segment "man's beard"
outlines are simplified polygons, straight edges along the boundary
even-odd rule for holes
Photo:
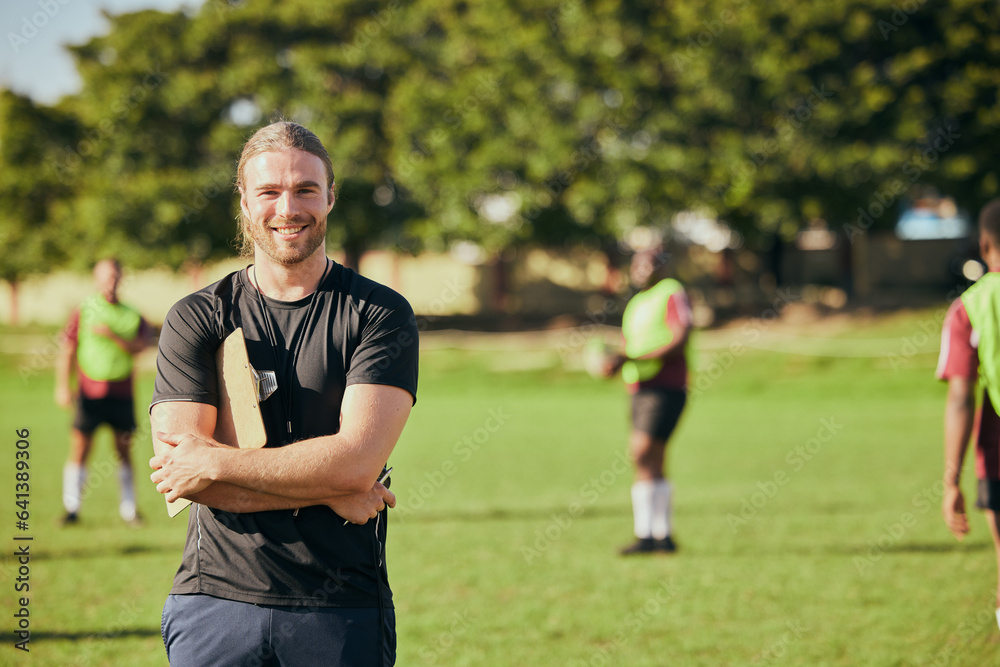
[[[277,263],[288,266],[302,262],[309,257],[324,243],[326,234],[326,220],[317,220],[310,216],[296,216],[290,219],[280,218],[273,218],[265,222],[259,222],[251,220],[248,225],[244,217],[244,231],[250,235],[256,247]],[[271,229],[270,224],[276,222],[280,225],[291,223],[306,224],[306,238],[293,247],[278,243],[274,237],[275,232]]]

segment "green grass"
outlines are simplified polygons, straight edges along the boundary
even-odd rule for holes
[[[692,400],[670,448],[670,471],[675,483],[677,556],[621,559],[615,549],[631,540],[630,470],[624,461],[628,401],[619,382],[598,382],[563,367],[555,351],[532,349],[538,370],[500,372],[512,356],[526,357],[521,347],[489,352],[429,347],[423,354],[419,400],[391,462],[399,506],[391,513],[388,558],[398,617],[399,665],[986,665],[1000,662],[1000,634],[992,613],[997,565],[985,523],[974,516],[973,531],[962,544],[950,538],[940,518],[941,440],[944,386],[932,379],[937,342],[918,337],[937,310],[876,319],[837,335],[837,351],[884,349],[898,357],[814,356],[745,349]],[[0,361],[8,478],[13,476],[14,428],[32,429],[31,663],[39,665],[164,665],[158,617],[183,545],[184,521],[167,519],[152,484],[139,484],[148,526],[140,531],[122,528],[116,516],[117,483],[113,475],[96,485],[85,506],[85,524],[69,531],[56,527],[68,415],[53,407],[51,372],[20,374],[35,363],[24,353]],[[7,557],[0,578],[5,628],[0,664],[19,664],[24,657],[12,648],[15,564]],[[3,553],[13,552],[12,484],[1,489]],[[737,330],[703,338],[702,366],[742,334]],[[110,440],[98,442],[93,468],[112,463]],[[142,468],[150,451],[144,438],[136,449],[137,470]],[[152,378],[143,376],[139,396],[148,397]],[[966,494],[974,492],[969,457]]]

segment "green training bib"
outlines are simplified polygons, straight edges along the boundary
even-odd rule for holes
[[[994,407],[1000,406],[1000,360],[997,355],[1000,351],[1000,273],[988,272],[960,296],[973,328],[979,334],[978,351],[980,377],[987,390],[988,395]]]
[[[666,320],[667,307],[670,297],[684,288],[678,280],[668,278],[659,282],[654,286],[637,294],[629,301],[624,312],[622,328],[625,344],[625,352],[628,357],[637,357],[649,353],[670,343],[673,339],[673,333],[667,325]],[[641,360],[630,359],[622,367],[622,377],[629,384],[651,379],[659,373],[663,366],[663,361],[659,359]]]
[[[80,370],[90,379],[104,381],[113,381],[125,379],[131,375],[133,367],[133,356],[122,349],[111,339],[93,332],[93,327],[100,324],[105,324],[119,337],[128,341],[134,340],[138,332],[141,321],[141,317],[138,312],[120,303],[112,304],[107,302],[102,295],[96,294],[87,298],[80,307],[77,360]]]

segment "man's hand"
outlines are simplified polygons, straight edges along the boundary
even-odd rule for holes
[[[60,386],[62,385],[56,387],[55,394],[55,401],[58,406],[63,409],[70,408],[73,402],[73,395],[71,389],[67,386]]]
[[[603,358],[601,363],[600,372],[603,377],[609,378],[616,374],[622,367],[627,360],[627,357],[621,353],[615,353],[617,354],[608,355]]]
[[[205,489],[214,481],[215,459],[212,451],[226,446],[212,440],[206,440],[191,434],[170,434],[158,432],[155,437],[161,442],[170,446],[168,450],[150,459],[149,466],[155,470],[149,477],[156,485],[157,491],[164,495],[168,501],[173,502],[183,497],[195,494]]]
[[[960,542],[969,531],[969,524],[965,509],[964,497],[959,487],[953,484],[945,484],[942,509],[945,522],[949,530]]]
[[[117,337],[111,329],[106,323],[99,323],[91,326],[91,331],[95,334],[100,336],[109,338],[116,339]]]
[[[92,332],[98,335],[109,339],[123,351],[131,355],[135,355],[143,351],[146,347],[147,341],[141,330],[133,339],[127,340],[118,335],[105,323],[100,323],[95,325],[91,328]]]
[[[375,482],[371,489],[367,492],[335,497],[329,499],[324,503],[341,517],[352,523],[363,525],[376,516],[378,512],[387,507],[396,507],[396,496],[379,482]]]

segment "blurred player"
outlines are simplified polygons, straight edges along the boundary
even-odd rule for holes
[[[997,513],[1000,509],[1000,420],[996,408],[1000,403],[1000,199],[995,199],[982,208],[979,220],[979,241],[981,255],[990,271],[951,305],[944,322],[937,377],[948,382],[945,416],[944,443],[945,455],[943,505],[944,520],[954,536],[961,541],[970,529],[960,485],[962,466],[970,436],[976,439],[976,472],[978,487],[976,506],[984,511],[993,539],[1000,569],[1000,527]],[[977,413],[975,390],[977,377],[981,378],[984,388],[981,408]],[[1000,625],[1000,581],[997,583],[997,618]]]
[[[630,300],[623,315],[624,351],[606,362],[605,375],[610,376],[620,369],[631,397],[631,423],[630,448],[635,467],[635,477],[631,491],[636,542],[620,550],[623,555],[677,551],[671,530],[672,504],[672,486],[664,474],[667,443],[678,422],[686,402],[687,370],[685,351],[691,327],[691,312],[685,291],[679,281],[667,277],[666,256],[656,250],[636,252],[630,268],[631,281],[640,291]]]
[[[76,414],[71,430],[69,455],[64,468],[63,480],[64,524],[77,523],[87,476],[86,464],[92,447],[94,431],[104,423],[113,429],[115,446],[119,461],[120,504],[119,511],[121,519],[136,526],[141,522],[137,512],[130,452],[133,433],[136,427],[133,393],[133,357],[147,346],[150,328],[138,312],[118,300],[118,286],[122,276],[120,263],[115,259],[103,259],[96,264],[93,273],[97,292],[89,297],[72,313],[64,333],[62,350],[57,362],[55,400],[60,407],[69,408],[75,400],[70,380],[75,368],[77,377]]]

